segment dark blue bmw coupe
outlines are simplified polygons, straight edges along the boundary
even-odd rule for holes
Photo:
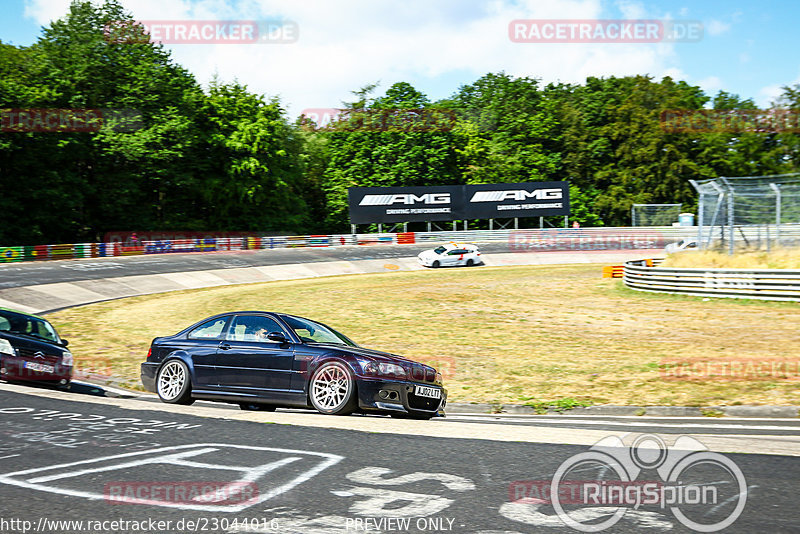
[[[223,313],[203,320],[174,335],[153,339],[146,361],[141,366],[141,378],[145,389],[157,393],[164,403],[189,404],[199,399],[236,403],[246,410],[273,410],[277,407],[313,408],[322,413],[342,415],[354,412],[380,412],[402,417],[425,419],[444,415],[446,395],[440,374],[433,368],[396,355],[360,347],[345,336],[324,324],[288,314],[254,311]]]

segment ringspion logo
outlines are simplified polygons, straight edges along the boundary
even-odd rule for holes
[[[740,468],[728,457],[708,450],[700,441],[688,436],[679,436],[670,447],[661,437],[650,434],[642,434],[627,447],[619,436],[610,436],[599,441],[587,451],[574,455],[563,462],[554,474],[549,494],[550,502],[558,517],[564,524],[579,532],[600,532],[615,525],[631,510],[639,510],[642,506],[670,512],[684,526],[700,532],[716,532],[727,528],[737,520],[746,505],[748,490],[745,478]],[[580,481],[578,494],[563,490],[576,488],[575,476],[589,472],[598,473],[598,478],[592,481]],[[654,472],[658,475],[658,480],[640,480],[640,474]],[[604,510],[603,519],[586,513],[599,507]]]

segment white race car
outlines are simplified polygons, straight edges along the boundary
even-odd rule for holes
[[[668,253],[674,253],[686,250],[695,250],[698,248],[698,244],[696,240],[692,239],[683,239],[677,242],[666,244],[665,251]]]
[[[480,252],[477,246],[469,244],[450,243],[438,247],[432,250],[423,251],[418,256],[418,260],[421,265],[435,268],[447,266],[471,266],[483,263],[480,257]]]

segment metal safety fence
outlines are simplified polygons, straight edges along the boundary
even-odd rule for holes
[[[697,241],[700,249],[714,248],[724,250],[731,254],[738,250],[769,250],[774,247],[800,247],[800,173],[782,175],[739,177],[723,177],[700,181],[690,180],[698,195]]]
[[[355,234],[197,238],[130,242],[88,243],[0,247],[0,263],[85,258],[95,258],[160,254],[266,250],[264,249],[417,244],[427,246],[445,242],[489,243],[506,242],[510,252],[618,250],[663,248],[666,244],[693,235],[695,231],[692,227],[649,227],[645,228],[560,228],[517,230],[480,230]]]
[[[659,266],[661,259],[629,261],[625,263],[623,273],[624,284],[633,290],[666,293],[672,293],[708,297],[721,297],[765,300],[800,301],[800,270],[772,269],[709,269],[687,268],[665,268]]]

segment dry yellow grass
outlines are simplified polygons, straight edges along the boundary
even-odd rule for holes
[[[707,251],[685,251],[669,255],[661,266],[677,268],[729,268],[752,269],[800,269],[800,250],[794,249],[779,249],[771,252],[762,251],[742,252],[732,255],[723,252]]]
[[[310,317],[334,326],[364,346],[390,351],[441,367],[453,402],[525,403],[581,401],[632,405],[800,404],[797,378],[749,381],[697,382],[663,380],[658,367],[664,360],[680,357],[721,362],[736,358],[760,360],[789,359],[797,363],[800,346],[796,327],[800,322],[800,304],[749,302],[639,293],[625,289],[619,280],[600,279],[600,266],[582,265],[427,270],[280,282],[187,291],[113,301],[55,313],[49,317],[70,342],[79,366],[102,367],[108,361],[115,374],[137,384],[140,365],[152,337],[170,334],[209,315],[223,311],[257,309],[282,311]]]

